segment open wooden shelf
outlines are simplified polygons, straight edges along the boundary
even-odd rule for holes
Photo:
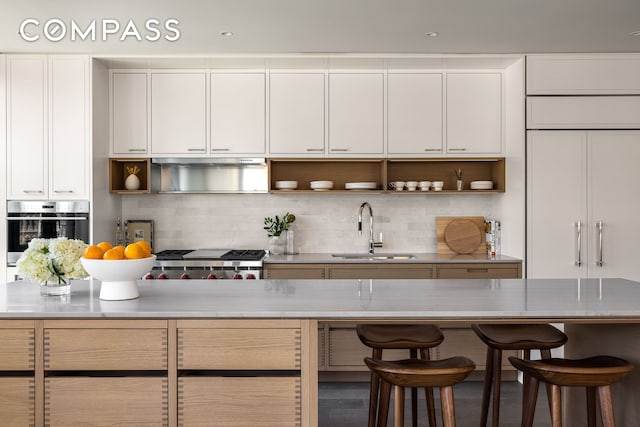
[[[109,190],[111,193],[124,194],[143,194],[151,192],[151,162],[149,158],[109,158]],[[141,170],[137,175],[140,180],[140,189],[136,190],[127,190],[125,187],[125,181],[128,175],[127,167],[137,166]]]

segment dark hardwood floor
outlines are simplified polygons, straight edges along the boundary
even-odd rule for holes
[[[321,382],[319,388],[319,427],[367,427],[369,389],[369,384],[362,382],[345,383],[335,382]],[[455,386],[454,391],[457,427],[479,427],[479,422],[483,383],[479,381],[466,381]],[[508,427],[515,427],[520,425],[522,393],[522,385],[514,381],[508,381],[502,383],[500,425]],[[534,427],[547,427],[551,425],[546,395],[546,391],[541,387],[538,399]],[[428,426],[425,415],[424,395],[419,391],[419,426]],[[405,409],[406,425],[410,426],[410,403],[407,399]],[[436,405],[438,409],[438,425],[441,425],[439,417],[439,399],[436,391]],[[393,418],[392,411],[389,415],[390,424]],[[408,399],[410,395],[407,391],[406,395]]]

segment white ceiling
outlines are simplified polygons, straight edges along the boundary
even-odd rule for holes
[[[194,55],[268,53],[537,53],[549,52],[640,52],[640,36],[631,36],[632,31],[640,31],[640,0],[181,0],[0,0],[0,52],[79,52],[110,55]],[[42,37],[36,42],[26,42],[18,34],[20,23],[27,18],[35,18],[41,22],[40,27],[27,27],[31,34],[42,35],[44,23],[53,18],[61,19],[69,29],[72,19],[83,29],[94,19],[100,28],[103,19],[115,19],[124,27],[131,18],[143,37],[146,33],[144,26],[147,19],[156,18],[162,22],[172,17],[179,21],[180,39],[176,41],[137,41],[133,36],[122,42],[117,34],[102,42],[100,30],[96,41],[71,41],[68,36],[56,43]],[[221,37],[221,31],[234,31],[234,37]],[[439,37],[424,36],[427,31],[438,31]]]

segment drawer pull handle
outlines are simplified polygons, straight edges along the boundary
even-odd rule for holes
[[[469,273],[488,273],[488,269],[486,268],[468,268],[467,271]]]
[[[206,150],[203,148],[188,148],[187,151],[192,152],[203,152]]]
[[[231,149],[227,148],[211,148],[211,151],[228,151]]]
[[[332,148],[331,151],[336,152],[346,152],[350,150],[347,148]]]
[[[44,192],[41,190],[23,190],[24,193],[31,194],[41,194]]]
[[[466,148],[449,148],[449,151],[466,151]]]
[[[54,193],[65,193],[67,194],[74,193],[74,190],[54,190]]]
[[[443,149],[433,148],[425,148],[424,151],[427,152],[441,152],[442,150]]]
[[[322,148],[306,148],[306,151],[309,152],[321,152],[325,150]]]
[[[131,152],[146,152],[146,149],[144,148],[129,148],[128,151]]]

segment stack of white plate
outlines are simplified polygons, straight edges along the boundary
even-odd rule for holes
[[[298,181],[276,181],[275,184],[276,189],[283,190],[292,190],[296,189],[298,185]]]
[[[378,187],[376,182],[351,182],[349,183],[345,183],[345,189],[348,190],[374,190]]]
[[[470,188],[473,190],[492,190],[493,188],[493,181],[472,181],[470,184]]]
[[[333,181],[311,181],[310,184],[311,189],[312,189],[316,191],[324,191],[329,190],[333,188]]]

